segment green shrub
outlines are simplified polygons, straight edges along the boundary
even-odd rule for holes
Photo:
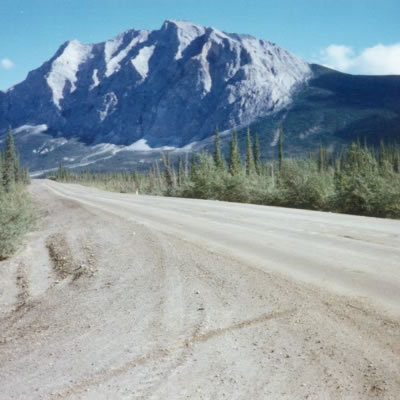
[[[225,175],[223,182],[224,186],[222,191],[220,200],[235,202],[244,202],[242,203],[250,202],[250,185],[246,176],[243,172],[238,175]]]
[[[384,179],[380,179],[380,184],[378,190],[372,198],[371,201],[371,213],[369,214],[377,217],[392,218],[400,218],[400,180],[399,176],[393,176],[393,179],[390,181],[385,181]]]
[[[275,189],[276,193],[271,193],[271,200],[277,205],[286,207],[301,208],[317,210],[321,210],[326,209],[331,195],[332,196],[334,188],[332,182],[332,174],[328,172],[320,172],[317,163],[312,160],[301,160],[287,159],[283,164],[277,180],[277,184]]]
[[[34,220],[31,204],[31,200],[23,188],[17,187],[14,191],[6,193],[1,191],[0,196],[0,260],[5,258],[12,254],[20,243],[24,234],[29,230]]]
[[[224,184],[224,178],[227,174],[216,167],[213,158],[209,155],[200,153],[196,167],[192,172],[190,181],[185,184],[180,193],[184,197],[204,199],[222,199],[225,185]],[[176,191],[176,195],[180,192]]]
[[[360,148],[357,144],[353,144],[343,162],[341,171],[336,173],[335,178],[335,187],[336,191],[334,204],[337,210],[344,213],[372,216],[397,218],[400,217],[400,178],[399,174],[394,172],[392,166],[385,162],[381,162],[381,167],[374,154],[367,150]]]

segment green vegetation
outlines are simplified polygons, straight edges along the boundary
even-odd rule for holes
[[[23,187],[29,183],[29,176],[27,170],[20,167],[17,152],[15,148],[12,132],[9,130],[6,140],[6,145],[4,151],[0,151],[0,260],[9,256],[16,248],[20,242],[23,235],[30,227],[33,221],[33,217],[30,200]]]
[[[276,160],[261,162],[258,138],[248,131],[243,164],[237,134],[233,134],[227,163],[222,155],[218,132],[215,138],[215,148],[212,154],[204,153],[193,155],[189,164],[187,156],[184,161],[180,158],[172,162],[169,154],[161,154],[162,169],[157,161],[147,173],[129,172],[117,172],[95,173],[85,171],[73,173],[61,166],[54,179],[64,182],[75,182],[99,187],[108,190],[123,192],[137,192],[149,194],[230,201],[337,212],[379,217],[400,218],[400,147],[381,144],[378,150],[354,143],[345,151],[339,154],[331,154],[322,145],[316,154],[311,153],[308,158],[288,158],[284,156],[283,131],[280,127]]]

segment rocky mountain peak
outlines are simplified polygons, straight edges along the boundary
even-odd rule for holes
[[[105,42],[96,44],[85,44],[75,39],[64,43],[50,60],[28,75],[27,79],[0,97],[0,122],[14,126],[47,124],[50,131],[65,137],[75,137],[86,143],[105,142],[128,145],[144,139],[149,146],[168,145],[181,146],[212,135],[217,125],[220,129],[228,129],[248,123],[261,116],[276,112],[288,106],[296,89],[306,82],[311,75],[310,67],[306,62],[273,44],[247,35],[229,34],[214,28],[208,28],[185,21],[167,20],[158,31],[129,30]]]

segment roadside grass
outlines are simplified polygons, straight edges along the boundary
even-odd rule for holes
[[[32,205],[32,201],[24,186],[18,185],[15,189],[9,192],[0,192],[0,261],[10,256],[18,247],[21,244],[24,234],[28,232],[33,226],[35,219]]]

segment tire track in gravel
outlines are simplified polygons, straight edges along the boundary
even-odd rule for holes
[[[168,363],[175,360],[176,353],[188,351],[192,347],[201,343],[205,343],[218,337],[223,336],[228,333],[241,330],[255,325],[262,324],[275,319],[285,318],[293,314],[297,310],[287,310],[285,311],[262,315],[252,319],[243,321],[223,328],[218,328],[190,338],[182,344],[180,340],[173,346],[166,348],[159,348],[127,362],[121,366],[99,372],[90,378],[77,383],[66,391],[57,393],[58,397],[63,398],[85,392],[87,388],[102,384],[115,377],[125,374],[130,370],[141,367],[145,364],[157,361],[156,368],[159,368],[159,361],[163,370],[168,367]],[[152,384],[148,386],[144,384],[135,395],[141,397],[150,395],[155,388]],[[166,379],[171,372],[168,375],[158,371],[154,374],[160,379]],[[173,367],[179,367],[179,363]],[[183,358],[178,361],[184,361]]]
[[[186,304],[181,281],[181,271],[175,264],[179,264],[179,260],[168,245],[168,239],[161,234],[155,232],[151,232],[151,237],[153,254],[156,258],[156,263],[160,275],[159,280],[159,285],[162,290],[161,296],[154,313],[153,322],[150,330],[157,332],[156,336],[152,340],[148,347],[158,347],[163,342],[163,348],[156,350],[152,350],[147,354],[152,354],[155,356],[148,356],[140,357],[140,360],[157,361],[153,364],[152,373],[141,380],[135,388],[135,398],[146,398],[160,387],[177,368],[184,363],[187,356],[187,348],[178,344],[185,342],[186,338],[191,335],[191,330],[197,331],[198,324],[192,325],[187,323]],[[169,340],[165,341],[165,333],[168,332]],[[132,368],[127,368],[123,368],[123,373]],[[131,366],[132,362],[127,365]]]

